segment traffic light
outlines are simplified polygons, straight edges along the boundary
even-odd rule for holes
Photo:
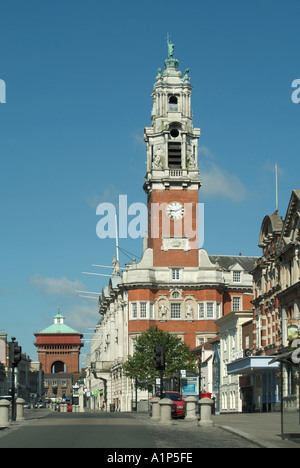
[[[154,349],[154,358],[156,370],[164,370],[165,368],[165,354],[164,345],[156,345]]]
[[[18,345],[18,342],[13,341],[9,343],[9,359],[10,367],[16,367],[21,360],[21,356],[22,350],[21,346]]]

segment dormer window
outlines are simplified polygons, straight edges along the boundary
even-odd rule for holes
[[[241,283],[241,271],[233,271],[233,283]]]
[[[170,96],[169,97],[169,111],[173,112],[177,112],[178,110],[178,101],[177,96],[173,95],[172,95]]]

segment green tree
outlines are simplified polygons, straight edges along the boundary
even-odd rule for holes
[[[163,344],[165,349],[165,366],[164,377],[169,377],[174,375],[178,375],[180,368],[196,372],[195,358],[190,349],[179,337],[163,331],[155,325],[139,335],[136,341],[134,355],[128,357],[128,361],[123,366],[124,371],[126,376],[131,378],[136,379],[140,382],[145,382],[154,383],[156,378],[160,376],[160,371],[156,370],[154,360],[154,349],[156,344]]]

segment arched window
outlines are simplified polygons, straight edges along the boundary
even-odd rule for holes
[[[175,95],[171,95],[170,97],[169,95],[169,111],[176,112],[177,112],[178,108],[178,100],[176,96]]]

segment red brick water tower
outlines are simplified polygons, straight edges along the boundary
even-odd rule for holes
[[[79,360],[80,350],[83,345],[82,341],[83,335],[79,333],[64,323],[65,317],[58,312],[58,314],[54,316],[54,323],[50,326],[38,333],[34,334],[36,338],[36,342],[34,343],[38,350],[38,357],[39,361],[42,365],[43,370],[45,374],[70,373],[79,372]]]

